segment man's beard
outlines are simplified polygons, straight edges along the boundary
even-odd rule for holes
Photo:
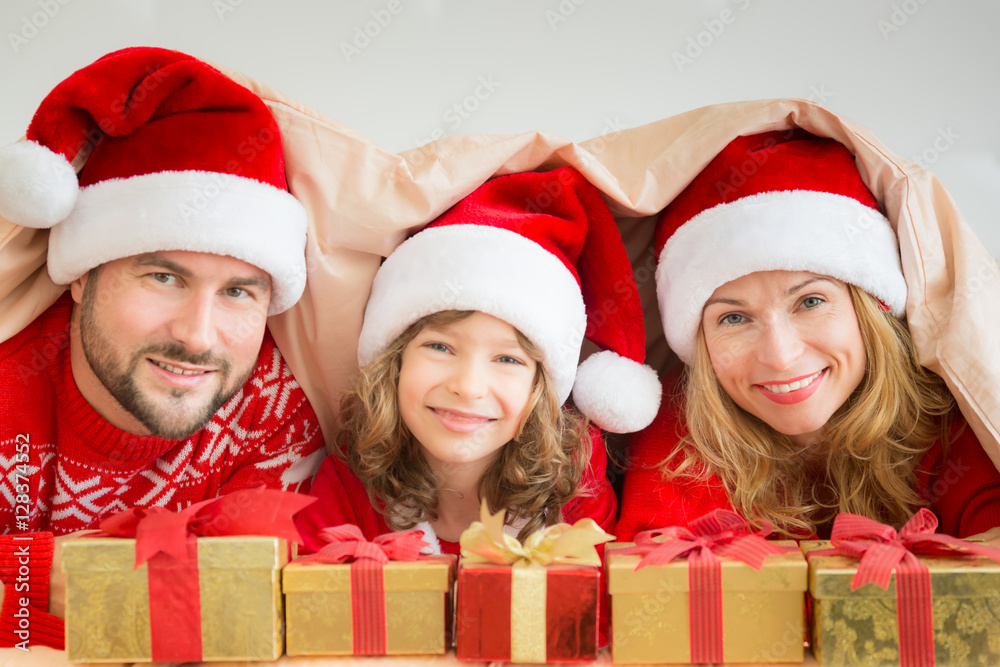
[[[84,354],[94,374],[119,404],[149,430],[152,435],[168,439],[185,439],[204,427],[218,410],[243,386],[253,372],[255,364],[251,365],[238,381],[228,385],[233,366],[228,360],[219,358],[209,351],[194,355],[187,352],[183,345],[176,342],[147,345],[133,353],[124,369],[114,353],[116,346],[100,329],[95,310],[97,276],[91,275],[84,288],[81,306],[80,334]],[[140,390],[134,378],[148,356],[154,356],[168,363],[173,362],[195,366],[213,366],[219,379],[218,390],[199,408],[183,400],[191,391],[177,388],[169,390],[171,399],[168,405],[158,405]]]

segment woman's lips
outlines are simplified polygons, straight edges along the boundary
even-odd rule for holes
[[[777,384],[760,384],[754,385],[763,395],[778,404],[787,405],[798,403],[808,399],[819,387],[829,370],[828,368],[814,374],[793,379],[787,383]]]

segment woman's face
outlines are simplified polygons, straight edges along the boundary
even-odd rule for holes
[[[402,419],[421,446],[432,467],[440,465],[486,465],[516,433],[533,387],[537,363],[521,348],[515,329],[509,324],[485,313],[477,312],[456,322],[436,327],[425,326],[404,349],[398,384],[398,405]]]
[[[715,290],[703,309],[702,326],[712,365],[722,386],[736,404],[799,444],[808,445],[817,442],[830,418],[860,384],[866,369],[865,346],[847,285],[836,279],[808,272],[766,271],[753,273],[725,284]]]

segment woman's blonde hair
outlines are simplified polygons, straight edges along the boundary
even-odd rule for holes
[[[861,384],[829,420],[824,435],[823,452],[815,476],[802,468],[810,462],[792,440],[737,406],[720,384],[712,366],[704,335],[700,330],[694,363],[687,369],[685,411],[688,433],[677,450],[663,464],[668,476],[685,475],[703,477],[711,471],[722,480],[735,509],[749,519],[767,519],[782,533],[793,535],[817,532],[839,512],[855,513],[899,526],[924,502],[915,490],[915,470],[922,456],[948,429],[948,416],[955,402],[940,378],[920,366],[907,325],[885,313],[876,299],[854,285],[848,285],[866,350],[866,372]],[[674,456],[681,457],[676,466],[670,465]]]
[[[362,369],[355,384],[342,400],[342,427],[337,438],[337,452],[364,485],[372,503],[395,529],[407,529],[422,521],[437,519],[440,484],[426,461],[421,448],[404,423],[399,412],[397,390],[404,348],[426,327],[439,328],[467,318],[476,311],[444,311],[424,317],[410,326],[382,353]],[[513,441],[506,444],[481,478],[478,492],[493,512],[506,508],[507,524],[527,520],[518,535],[522,539],[544,526],[559,522],[564,504],[575,495],[585,467],[589,464],[591,451],[587,419],[563,408],[542,365],[540,351],[515,328],[517,340],[528,356],[538,362],[532,390]]]

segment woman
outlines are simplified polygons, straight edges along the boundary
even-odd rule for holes
[[[938,514],[941,532],[966,537],[1000,525],[1000,476],[961,416],[942,380],[919,365],[903,315],[907,296],[893,231],[860,177],[850,153],[839,143],[794,130],[739,137],[724,149],[664,211],[657,230],[657,288],[667,341],[686,367],[664,380],[665,396],[658,419],[631,441],[617,537],[627,541],[641,530],[681,524],[716,508],[734,509],[747,518],[771,521],[779,534],[796,537],[825,536],[837,512],[854,512],[899,526],[922,505]]]

